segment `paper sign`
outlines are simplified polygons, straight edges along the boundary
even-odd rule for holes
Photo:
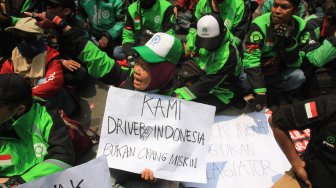
[[[98,156],[105,155],[108,160],[109,167],[128,171],[136,173],[139,173],[146,168],[150,168],[154,173],[154,177],[169,180],[206,183],[206,157],[211,131],[211,127],[214,121],[215,107],[164,96],[156,95],[110,87],[107,98],[98,152]]]
[[[270,188],[285,172],[290,169],[290,165],[274,139],[272,131],[268,123],[266,115],[261,113],[254,113],[238,116],[219,116],[215,118],[215,124],[213,125],[209,149],[209,155],[207,169],[207,184],[186,184],[187,187],[208,188],[240,188],[244,187],[255,188]]]
[[[105,157],[100,157],[90,161],[81,165],[67,169],[63,171],[58,172],[42,178],[35,181],[18,186],[18,188],[77,188],[81,187],[86,188],[92,187],[107,188],[112,188],[112,183],[108,166],[107,165],[107,161]]]

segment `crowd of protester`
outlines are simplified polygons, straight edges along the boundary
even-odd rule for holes
[[[294,0],[178,0],[173,4],[165,0],[77,0],[20,0],[16,1],[0,0],[0,104],[1,136],[0,155],[12,153],[12,165],[1,165],[0,171],[1,181],[8,187],[18,185],[69,167],[74,164],[74,151],[69,147],[71,140],[66,134],[58,110],[61,110],[71,118],[80,110],[77,89],[85,89],[88,77],[92,77],[106,84],[122,88],[165,95],[215,106],[217,113],[231,106],[257,111],[269,108],[274,112],[269,121],[275,133],[275,137],[292,165],[301,186],[328,188],[335,187],[335,148],[327,148],[328,152],[318,147],[319,137],[326,135],[336,135],[336,128],[332,117],[336,111],[333,96],[336,92],[336,2],[332,0],[316,0],[312,1]],[[318,129],[306,162],[299,160],[289,146],[287,130],[308,128],[318,124],[333,125]],[[177,182],[157,181],[151,169],[145,169],[141,176],[144,184],[156,187],[174,187],[182,186]],[[315,104],[318,116],[303,117],[305,106],[307,100]],[[140,187],[117,181],[115,187]],[[36,144],[41,146],[45,151],[35,156]],[[311,151],[317,151],[326,155],[313,155]],[[320,174],[310,169],[323,169]],[[18,138],[20,142],[14,141],[9,138]],[[20,158],[27,153],[32,156]],[[38,121],[38,116],[47,119]],[[10,150],[20,151],[14,154]]]

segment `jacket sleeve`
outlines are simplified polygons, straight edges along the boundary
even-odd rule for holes
[[[288,67],[298,68],[301,66],[304,55],[305,55],[304,50],[303,50],[308,43],[310,39],[309,33],[305,28],[294,41],[296,41],[290,46],[286,47],[282,50],[280,52],[282,58],[286,63]]]
[[[173,10],[173,6],[169,6],[165,12],[164,15],[162,23],[162,28],[163,32],[164,32],[171,35],[175,36],[175,28],[176,20]]]
[[[56,172],[64,170],[74,165],[75,161],[75,157],[73,147],[70,138],[69,139],[67,128],[60,116],[57,110],[53,109],[53,110],[47,107],[49,115],[51,116],[52,121],[48,121],[49,124],[44,127],[46,128],[40,131],[43,137],[48,144],[49,145],[47,149],[48,154],[44,157],[44,161],[37,164],[30,169],[21,176],[26,182],[28,182],[44,176],[46,176]]]
[[[266,92],[265,82],[264,80],[264,76],[261,69],[261,51],[265,38],[265,37],[261,31],[260,31],[259,27],[254,24],[251,25],[251,26],[245,42],[246,49],[244,52],[243,64],[244,70],[247,76],[247,78],[252,87],[254,92],[257,93]]]
[[[125,69],[121,68],[119,64],[117,63],[104,52],[99,49],[96,45],[84,38],[80,35],[74,27],[68,31],[62,33],[61,37],[62,41],[68,41],[64,46],[66,46],[69,53],[71,53],[76,56],[87,66],[88,72],[91,76],[97,79],[101,79],[104,82],[108,84],[117,85],[126,78],[125,74],[128,76],[130,71]]]
[[[192,100],[203,97],[209,95],[214,88],[220,85],[228,78],[234,76],[234,73],[237,65],[238,59],[238,55],[235,47],[231,46],[230,49],[229,55],[221,59],[217,60],[217,62],[213,62],[214,65],[223,64],[223,66],[218,70],[217,70],[213,73],[207,74],[203,74],[198,81],[197,81],[190,86],[186,87],[178,88],[175,92],[178,96],[179,98],[183,98],[187,100]],[[223,62],[218,62],[221,61]]]
[[[250,21],[251,13],[249,8],[245,3],[244,6],[239,7],[236,11],[235,9],[237,16],[236,14],[235,22],[231,30],[232,35],[233,33],[233,38],[236,45],[236,46],[240,46],[245,37],[246,31],[248,27]]]
[[[187,33],[186,40],[186,45],[185,47],[187,52],[192,52],[196,50],[196,44],[197,26],[197,22],[199,18],[200,20],[201,14],[201,10],[202,8],[200,3],[197,3],[196,6],[195,11],[193,15],[191,23],[188,34]]]
[[[12,65],[9,60],[6,60],[2,65],[1,67],[0,74],[9,73],[14,73]]]
[[[129,12],[130,11],[127,11],[126,16],[126,21],[125,25],[123,29],[122,38],[122,43],[123,45],[127,43],[134,43],[132,44],[136,43],[135,35],[134,30],[134,21],[131,16]]]
[[[310,35],[310,39],[309,43],[306,48],[305,53],[306,51],[306,57],[310,63],[314,65],[314,66],[321,67],[336,58],[336,38],[335,36],[331,36],[325,39],[320,43],[319,36],[316,36],[315,30],[320,30],[320,25],[318,19],[312,19],[307,22],[306,28],[308,31]]]
[[[50,57],[49,58],[47,54],[46,67],[46,76],[45,74],[46,81],[34,87],[32,91],[33,95],[44,99],[48,98],[56,94],[60,91],[63,84],[64,80],[62,65],[59,59],[57,58],[55,59],[56,56]],[[48,54],[51,53],[57,53],[58,56],[58,52],[57,52],[53,50],[49,51],[48,49]]]
[[[124,26],[125,14],[123,3],[119,0],[115,2],[115,8],[114,6],[116,13],[116,23],[107,31],[106,36],[107,34],[109,38],[115,39],[121,36],[122,35],[122,31]]]

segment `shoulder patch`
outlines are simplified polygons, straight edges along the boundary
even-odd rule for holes
[[[258,43],[262,41],[263,39],[263,38],[262,34],[258,31],[255,31],[251,33],[250,38],[249,38],[251,43]]]
[[[305,103],[305,108],[306,114],[308,119],[310,119],[318,117],[318,113],[316,103],[314,100],[313,102],[311,102]]]

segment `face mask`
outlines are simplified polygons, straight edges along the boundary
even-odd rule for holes
[[[23,56],[31,59],[35,57],[37,55],[45,51],[45,46],[43,38],[41,38],[41,39],[28,42],[24,41],[23,41],[17,45],[17,47],[20,52]]]
[[[156,0],[139,0],[140,2],[140,7],[144,9],[146,9],[150,8],[155,4]]]

